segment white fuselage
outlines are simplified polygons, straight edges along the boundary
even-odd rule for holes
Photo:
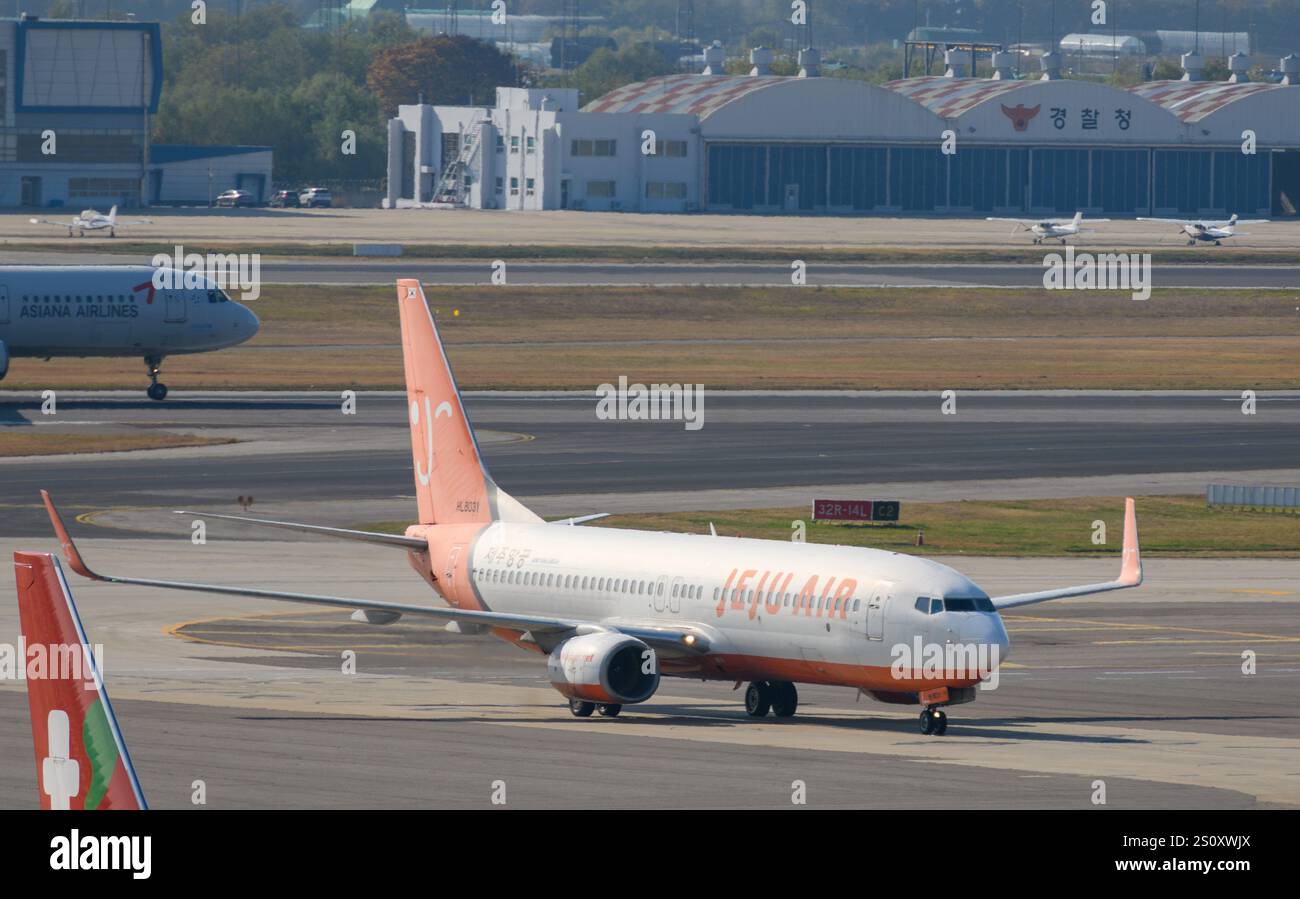
[[[1235,233],[1233,227],[1229,226],[1225,227],[1210,226],[1195,224],[1183,225],[1184,232],[1193,240],[1210,241],[1217,241],[1233,237]]]
[[[1030,230],[1039,238],[1054,239],[1077,235],[1079,231],[1079,226],[1072,224],[1039,223],[1032,226]]]
[[[92,356],[155,356],[212,351],[244,342],[258,331],[258,319],[247,307],[230,300],[216,284],[205,279],[197,289],[158,290],[153,285],[154,268],[146,266],[0,266],[0,340],[11,357]]]
[[[470,549],[468,572],[480,602],[488,609],[502,612],[559,616],[616,624],[692,626],[713,646],[703,666],[662,664],[664,675],[745,679],[757,677],[852,685],[880,691],[914,689],[894,684],[888,673],[896,646],[915,641],[991,645],[1004,658],[1009,639],[996,611],[928,612],[931,599],[987,600],[987,595],[968,579],[947,566],[917,557],[872,549],[750,539],[520,523],[497,522],[484,527]],[[917,610],[918,599],[925,598],[926,611]]]

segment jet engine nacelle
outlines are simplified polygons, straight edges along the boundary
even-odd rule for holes
[[[0,379],[3,379],[7,373],[9,362],[9,352],[6,343],[0,339]]]
[[[622,704],[640,703],[650,698],[658,688],[660,678],[657,659],[653,650],[644,642],[623,634],[603,632],[570,638],[555,648],[548,658],[548,671],[552,684],[560,693],[569,698],[601,703]]]

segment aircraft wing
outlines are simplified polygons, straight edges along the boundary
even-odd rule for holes
[[[569,636],[584,633],[615,630],[639,638],[657,650],[675,650],[682,653],[703,654],[712,647],[707,634],[690,627],[620,625],[589,620],[429,606],[336,596],[287,592],[212,584],[126,577],[97,572],[88,566],[70,536],[52,500],[44,489],[42,497],[69,567],[78,574],[91,580],[246,597],[378,612],[378,623],[391,622],[401,615],[414,615],[489,628],[502,628],[527,632],[545,650]]]
[[[76,227],[72,224],[67,222],[58,222],[46,219],[34,218],[30,218],[28,223],[35,224],[41,224],[54,226],[64,228],[66,229]]]
[[[1035,220],[1029,220],[1005,217],[986,217],[985,221],[1011,222],[1026,225],[1040,224],[1043,220],[1033,219]]]
[[[1057,599],[1088,595],[1139,586],[1143,579],[1134,500],[1130,497],[1126,501],[1121,571],[1118,579],[1107,582],[992,598],[992,603],[998,611]]]
[[[1200,222],[1189,220],[1185,220],[1166,218],[1142,217],[1137,217],[1137,221],[1151,222],[1172,224],[1184,226],[1200,224]]]
[[[175,510],[175,514],[193,515],[202,518],[210,518],[316,534],[323,536],[354,540],[398,547],[416,551],[423,551],[427,549],[427,541],[422,538],[416,538],[399,535],[273,520],[269,520],[222,514],[182,510]],[[52,506],[47,497],[47,507]]]

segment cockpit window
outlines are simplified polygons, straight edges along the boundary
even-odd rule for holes
[[[207,298],[209,303],[221,303],[228,302],[229,300],[228,296],[220,289],[216,289],[207,291]]]
[[[943,599],[936,598],[932,598],[931,601],[930,614],[937,614],[943,612],[945,607]]]
[[[928,597],[918,597],[915,603],[915,608],[923,614],[929,614],[929,605],[930,601]]]
[[[966,612],[991,612],[995,611],[992,601],[985,597],[947,597],[946,602],[947,611]]]

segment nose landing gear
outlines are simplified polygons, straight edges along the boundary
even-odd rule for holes
[[[921,733],[925,735],[942,735],[946,732],[947,724],[946,713],[937,708],[928,707],[921,712],[919,721]]]
[[[158,380],[162,358],[161,356],[147,356],[144,361],[151,383],[147,391],[147,395],[151,400],[161,401],[167,396],[168,388]]]

